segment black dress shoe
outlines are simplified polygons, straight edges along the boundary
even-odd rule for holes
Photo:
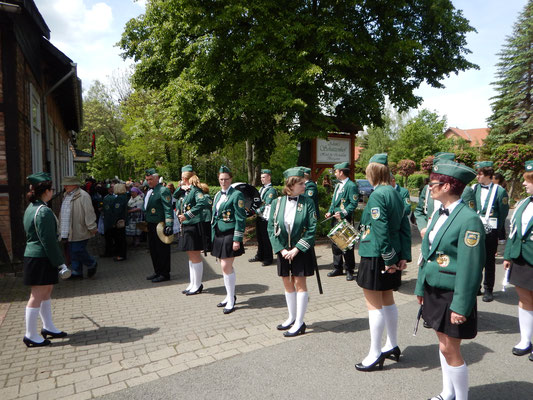
[[[230,309],[228,309],[224,308],[223,311],[224,314],[229,314],[233,312],[234,310],[235,312],[235,306]]]
[[[171,280],[170,279],[170,278],[166,276],[164,276],[160,275],[153,279],[152,280],[153,283],[157,283],[167,281]]]
[[[346,280],[349,281],[353,281],[354,279],[353,271],[349,270],[347,270],[346,273]]]
[[[390,359],[394,361],[399,362],[401,353],[401,351],[398,346],[395,347],[387,351],[382,353],[382,354],[385,358]]]
[[[290,324],[285,326],[286,325],[281,324],[277,325],[276,329],[282,331],[290,329],[293,325],[295,321],[291,322]]]
[[[262,260],[256,256],[248,260],[250,262],[261,262]]]
[[[293,333],[287,331],[283,333],[284,337],[294,337],[305,333],[306,328],[306,324],[304,323],[302,323],[302,324],[298,330]]]
[[[87,277],[91,278],[92,277],[96,274],[98,263],[96,263],[93,267],[89,268],[88,267],[87,273]]]
[[[203,288],[203,284],[201,284],[199,288],[195,291],[194,292],[190,291],[189,290],[186,294],[187,296],[196,295],[202,293]]]
[[[433,397],[427,400],[444,400],[442,396],[440,394],[438,395]],[[455,397],[454,398],[455,400]]]
[[[533,353],[531,353],[528,358],[529,358],[530,361],[533,361]]]
[[[228,302],[221,302],[217,304],[217,307],[222,308],[220,307],[225,307],[227,303]],[[236,296],[234,296],[234,305],[236,302]]]
[[[146,277],[147,280],[152,280],[158,277],[159,275],[155,273],[151,275]]]
[[[51,344],[51,341],[47,339],[46,339],[42,342],[35,342],[30,339],[26,337],[24,337],[23,340],[27,347],[42,347],[47,346]]]
[[[58,333],[55,333],[47,330],[43,328],[41,331],[41,334],[46,340],[48,336],[54,339],[59,338],[63,338],[68,336],[68,334],[66,332],[62,331]]]
[[[494,298],[492,291],[493,290],[485,289],[482,299],[483,302],[491,302],[495,299]]]
[[[329,272],[327,275],[328,277],[332,277],[344,275],[342,269],[334,269],[334,270]]]
[[[190,291],[186,289],[181,292],[182,294],[186,294]]]
[[[513,347],[512,352],[512,354],[518,356],[522,356],[532,352],[532,344],[530,343],[528,347],[524,349],[518,349],[520,348]]]
[[[423,327],[427,329],[432,329],[432,327],[428,322],[424,321],[423,323]]]
[[[358,371],[369,372],[377,370],[382,370],[385,358],[383,354],[384,353],[382,353],[375,362],[368,366],[366,366],[361,363],[355,365],[355,367]]]
[[[273,260],[268,260],[270,261],[266,261],[262,262],[262,266],[268,266],[272,264],[273,262]]]

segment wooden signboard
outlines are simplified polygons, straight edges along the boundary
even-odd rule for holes
[[[353,177],[354,169],[355,141],[355,132],[350,133],[333,133],[329,134],[327,139],[317,138],[313,139],[311,145],[311,178],[314,182],[323,173],[326,168],[333,168],[333,165],[343,162],[349,162],[350,166],[350,177]]]

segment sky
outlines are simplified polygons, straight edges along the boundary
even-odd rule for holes
[[[449,126],[467,129],[486,127],[486,120],[491,114],[490,100],[495,94],[491,83],[495,80],[497,53],[501,50],[507,36],[512,33],[513,26],[519,14],[527,3],[527,0],[452,0],[455,8],[463,10],[463,14],[478,32],[467,35],[467,47],[472,53],[467,56],[468,60],[478,65],[480,69],[461,72],[457,75],[453,74],[442,81],[445,89],[435,89],[423,84],[415,93],[424,99],[420,107],[433,111],[442,117],[446,116]],[[144,12],[146,0],[34,0],[38,8],[51,31],[51,42],[76,63],[84,90],[88,89],[95,79],[108,84],[110,77],[131,67],[132,60],[124,61],[120,56],[120,49],[115,45],[120,39],[125,23],[130,19],[138,16]]]

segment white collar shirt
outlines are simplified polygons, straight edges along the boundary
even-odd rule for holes
[[[438,219],[428,237],[430,245],[431,246],[438,232],[442,227],[445,223],[449,216],[445,214],[441,214],[440,216],[436,216]],[[450,216],[451,215],[456,206],[463,200],[459,199],[453,203],[447,208],[449,212]],[[436,213],[439,213],[438,209],[436,209]]]

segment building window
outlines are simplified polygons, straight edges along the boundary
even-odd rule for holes
[[[31,134],[32,169],[33,174],[34,173],[43,171],[42,130],[41,125],[41,104],[39,95],[32,84],[30,84],[30,112]]]

